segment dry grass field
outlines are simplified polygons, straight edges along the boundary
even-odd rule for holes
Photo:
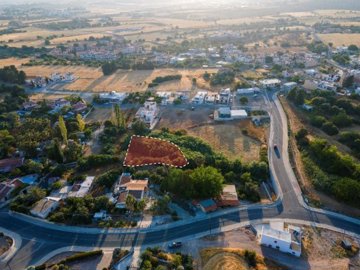
[[[3,68],[5,66],[15,65],[17,68],[21,67],[21,65],[26,63],[31,59],[27,58],[15,58],[11,57],[13,58],[0,59],[0,68]]]
[[[103,76],[101,69],[79,66],[24,66],[22,68],[28,76],[49,76],[53,73],[58,72],[62,73],[69,72],[73,72],[77,80],[71,83],[55,85],[53,88],[57,90],[84,91],[90,92],[123,91],[129,92],[144,91],[148,88],[147,84],[151,83],[152,80],[159,76],[173,75],[178,74],[182,74],[182,79],[178,81],[177,80],[165,82],[156,87],[157,90],[168,91],[190,90],[192,86],[192,78],[197,78],[202,85],[201,87],[210,88],[209,84],[202,81],[202,76],[205,72],[212,73],[217,71],[217,69],[194,69],[190,70],[180,69],[169,69],[141,70],[130,71],[124,70],[119,70],[111,76]]]
[[[210,144],[215,150],[222,153],[229,158],[233,160],[237,158],[248,164],[253,161],[258,161],[262,142],[260,139],[265,137],[266,128],[255,128],[251,122],[252,121],[238,121],[240,122],[207,125],[192,128],[188,130],[188,133],[193,136],[199,137]],[[244,135],[243,130],[247,130],[248,134]]]
[[[327,44],[330,42],[332,42],[333,43],[335,47],[344,45],[347,46],[353,44],[360,46],[360,35],[358,34],[345,34],[337,33],[333,33],[331,34],[319,34],[320,39],[326,44]]]

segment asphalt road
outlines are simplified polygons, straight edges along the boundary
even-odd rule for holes
[[[59,230],[46,228],[17,218],[4,211],[0,213],[0,226],[6,229],[17,233],[22,237],[22,244],[19,250],[6,266],[0,266],[1,269],[6,269],[19,270],[33,264],[50,252],[59,248],[73,245],[91,247],[114,247],[155,244],[204,232],[209,231],[229,225],[245,221],[257,220],[265,218],[280,218],[297,219],[331,225],[352,232],[360,234],[360,225],[329,214],[323,213],[319,213],[306,209],[298,199],[299,194],[295,191],[300,189],[299,188],[289,163],[287,152],[287,126],[284,126],[284,119],[275,104],[273,98],[269,97],[269,101],[270,111],[272,118],[273,131],[270,142],[269,159],[273,166],[273,174],[279,182],[283,194],[282,200],[270,207],[266,205],[260,209],[256,209],[252,208],[239,210],[229,213],[225,213],[216,217],[212,217],[202,220],[196,220],[189,224],[179,224],[178,226],[169,228],[152,231],[126,232],[114,234],[112,233],[91,234],[59,231]],[[273,150],[273,144],[277,144],[279,151],[279,156]]]

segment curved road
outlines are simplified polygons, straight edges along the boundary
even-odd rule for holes
[[[156,244],[178,238],[185,237],[217,229],[240,222],[273,218],[295,219],[330,225],[353,233],[360,234],[360,221],[352,218],[306,206],[302,198],[299,186],[289,162],[287,147],[288,142],[286,117],[276,97],[271,97],[269,101],[271,120],[269,155],[270,170],[273,178],[279,188],[279,199],[274,203],[270,205],[233,209],[222,213],[211,215],[202,219],[189,220],[186,224],[180,222],[167,226],[160,226],[156,228],[135,230],[131,229],[118,232],[92,233],[64,231],[28,221],[14,216],[6,211],[0,212],[0,227],[19,234],[22,239],[21,247],[7,265],[0,268],[16,270],[23,269],[27,266],[37,262],[51,251],[67,246],[110,247]],[[273,151],[273,144],[277,145],[280,153],[279,158]]]

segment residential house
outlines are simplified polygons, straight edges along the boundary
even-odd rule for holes
[[[208,104],[213,104],[219,99],[218,94],[214,93],[208,93],[208,94],[205,98],[205,103]]]
[[[149,128],[149,129],[153,129],[159,119],[159,113],[160,111],[155,101],[152,97],[145,101],[143,108],[141,106],[134,117],[144,122]]]
[[[64,186],[58,190],[52,192],[50,195],[52,197],[63,199],[66,199],[71,191],[73,187],[72,185],[67,185],[65,186]]]
[[[280,86],[281,85],[281,81],[278,79],[263,79],[265,80],[261,80],[260,83],[261,84],[263,88],[275,88]]]
[[[226,88],[228,89],[224,89],[220,90],[218,97],[217,103],[224,104],[229,104],[231,99],[231,92],[230,88]]]
[[[32,101],[27,101],[29,102],[24,102],[22,105],[22,109],[26,111],[32,111],[34,109],[38,108],[39,106],[36,102]]]
[[[208,95],[208,92],[206,91],[199,91],[199,93],[198,91],[194,97],[193,96],[192,103],[197,104],[203,104],[207,95]]]
[[[193,204],[199,208],[202,212],[207,213],[212,212],[217,210],[217,206],[216,202],[212,199],[207,199],[199,201],[194,201]]]
[[[87,176],[85,180],[82,182],[75,183],[72,187],[71,191],[69,192],[68,197],[78,197],[82,198],[83,197],[87,194],[91,187],[95,177],[93,176]]]
[[[244,119],[248,117],[248,115],[246,111],[241,109],[239,110],[233,110],[229,108],[231,107],[221,107],[214,111],[214,120],[218,121],[233,120],[240,119]]]
[[[258,87],[254,87],[252,88],[245,88],[237,89],[237,94],[240,95],[252,95],[260,93],[260,89]]]
[[[24,158],[8,158],[0,160],[0,173],[6,173],[10,172],[14,169],[20,167],[24,164]]]
[[[81,113],[87,109],[87,104],[82,101],[80,101],[78,102],[73,105],[72,106],[72,111],[76,113]]]
[[[284,84],[283,85],[283,90],[287,92],[297,87],[297,83],[295,82],[289,82]]]
[[[8,200],[10,198],[11,194],[12,191],[17,188],[23,186],[23,183],[18,179],[14,179],[10,181],[1,182],[0,185],[0,202],[4,202]]]
[[[222,207],[233,206],[237,206],[239,205],[239,201],[235,185],[224,185],[223,190],[217,202],[217,206]]]
[[[279,250],[279,251],[300,257],[301,255],[301,228],[289,225],[285,230],[284,225],[281,221],[280,223],[275,224],[271,223],[269,227],[262,226],[261,232],[259,237],[260,239],[260,244],[265,246]]]
[[[93,219],[97,221],[102,220],[111,220],[111,218],[107,213],[107,211],[103,210],[99,212],[96,212],[93,217]]]
[[[46,219],[50,213],[56,209],[59,205],[60,198],[49,197],[45,197],[36,203],[34,207],[30,210],[30,213],[35,216],[44,219]]]
[[[104,101],[106,102],[115,103],[120,103],[126,98],[128,94],[124,93],[117,93],[116,91],[112,91],[108,93],[103,93],[99,95],[99,98]]]
[[[120,191],[115,207],[121,209],[127,208],[126,207],[126,198],[130,195],[131,195],[138,201],[142,200],[143,199],[147,196],[148,190],[148,180],[129,180],[131,181],[121,184]]]

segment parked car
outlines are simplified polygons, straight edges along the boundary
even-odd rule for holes
[[[182,242],[173,242],[168,245],[168,246],[170,249],[174,248],[178,248],[182,246]]]

